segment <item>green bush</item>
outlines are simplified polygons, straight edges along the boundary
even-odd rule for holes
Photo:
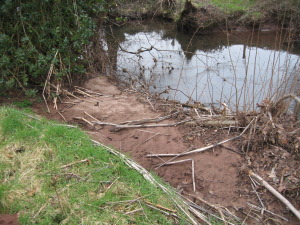
[[[45,81],[51,64],[54,63],[53,79],[61,81],[66,80],[67,75],[80,75],[84,73],[87,66],[87,58],[84,53],[84,47],[88,45],[89,41],[95,30],[95,22],[92,17],[102,12],[106,11],[107,7],[102,0],[29,0],[25,1],[19,0],[2,0],[0,7],[0,90],[14,88],[18,86],[39,85]],[[54,60],[55,53],[57,54]]]

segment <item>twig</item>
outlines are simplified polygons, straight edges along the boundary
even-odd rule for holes
[[[261,177],[250,170],[249,173],[249,175],[256,179],[256,180],[260,182],[260,184],[264,186],[266,188],[274,195],[283,203],[293,212],[296,217],[300,220],[300,212],[284,197],[276,190],[270,185]]]
[[[254,120],[254,118],[243,131],[242,133],[237,136],[236,136],[232,138],[227,139],[215,144],[204,147],[194,150],[190,151],[186,151],[182,153],[176,154],[151,154],[144,156],[147,157],[158,157],[156,156],[165,157],[170,157],[177,156],[175,157],[188,155],[190,154],[202,152],[206,150],[210,149],[223,144],[230,141],[240,138],[248,129]]]
[[[82,120],[87,123],[91,126],[94,127],[94,124],[93,124],[89,121],[86,119],[82,117],[74,117],[74,119],[81,120]]]
[[[281,218],[281,219],[286,221],[286,222],[290,221],[288,219],[277,214],[273,212],[266,209],[264,209],[258,206],[254,205],[250,203],[247,203],[249,206],[259,211],[263,210],[268,213],[270,213],[270,214],[278,217]]]
[[[124,215],[127,215],[138,212],[143,210],[144,209],[141,208],[137,209],[124,213]]]
[[[293,99],[300,104],[300,98],[293,94],[288,94],[286,95],[281,98],[274,104],[273,108],[276,109],[281,102],[289,98],[292,98]]]
[[[156,132],[150,131],[137,129],[137,131],[139,131],[149,133],[157,134],[167,136],[172,136],[169,134],[158,133]]]
[[[144,125],[123,125],[111,123],[102,122],[92,121],[93,124],[100,125],[105,125],[114,126],[114,128],[112,130],[116,131],[121,129],[138,128],[145,128],[162,127],[174,127],[187,122],[193,120],[191,119],[187,120],[186,120],[174,123],[168,124],[162,124]]]
[[[121,122],[120,125],[125,125],[123,124],[130,125],[128,124],[133,125],[138,125],[146,123],[154,123],[171,118],[173,116],[178,114],[178,112],[171,114],[166,116],[153,118],[147,118],[139,120],[131,121],[129,121]]]
[[[145,204],[149,207],[158,211],[166,215],[171,216],[178,218],[179,218],[176,214],[167,212],[152,205],[145,202]]]
[[[63,114],[58,111],[56,112],[62,117],[65,122],[67,122],[66,118],[63,116]]]
[[[84,112],[85,114],[91,118],[98,122],[101,122],[99,120],[89,114],[85,111]]]
[[[193,191],[196,192],[195,176],[195,171],[194,160],[192,160],[192,177],[193,187]]]
[[[196,113],[199,119],[201,118],[196,108],[194,108],[194,110]]]
[[[126,203],[130,204],[140,200],[141,199],[146,197],[148,196],[144,196],[131,200],[118,201],[114,202],[108,202],[105,204],[121,204]]]
[[[155,110],[155,109],[148,97],[148,95],[146,98],[148,102],[153,110],[154,112]]]
[[[172,209],[170,209],[158,204],[154,204],[148,201],[144,200],[145,203],[156,207],[161,209],[164,210],[174,213],[177,213],[177,211]]]
[[[186,162],[191,161],[192,169],[192,177],[193,189],[194,193],[196,190],[195,179],[194,170],[195,172],[194,165],[194,160],[192,159],[184,159],[186,160],[181,160],[169,162],[166,162],[159,166],[160,169],[161,166],[168,165],[172,165],[180,163],[182,163]]]
[[[192,194],[188,194],[188,196],[192,197],[200,201],[210,207],[219,212],[220,213],[221,211],[223,215],[224,214],[228,217],[230,217],[238,221],[242,220],[225,208],[227,210],[223,210],[220,206],[214,205],[201,198],[198,196]],[[215,217],[222,220],[222,219],[217,216],[213,214],[211,214]],[[191,203],[193,207],[195,204],[189,200]],[[227,221],[227,223],[231,224],[233,223],[231,223]],[[225,220],[224,221],[225,223]]]
[[[255,185],[254,187],[254,182],[251,178],[250,176],[250,178],[252,183],[251,184],[252,187],[256,195],[257,196],[262,208],[261,214],[263,214],[263,212],[266,208],[261,199],[257,191],[256,190]]]
[[[158,133],[157,133],[153,135],[144,141],[140,144],[138,145],[141,145],[147,142],[151,139],[160,134]]]
[[[110,189],[115,183],[119,178],[118,176],[108,187],[106,190],[106,193],[109,189],[110,191]]]
[[[79,163],[90,163],[90,160],[89,159],[86,159],[82,160],[70,163],[71,164],[64,165],[60,167],[61,169],[69,167]]]
[[[46,80],[44,86],[42,94],[44,100],[48,111],[49,114],[50,112],[50,111],[45,95],[45,91],[48,84],[50,80],[51,76],[53,72],[54,64],[54,62],[58,53],[58,52],[57,50],[52,60],[52,62],[50,66]]]
[[[38,211],[33,217],[34,220],[43,210],[44,210],[48,203],[51,199],[50,197],[45,203]]]

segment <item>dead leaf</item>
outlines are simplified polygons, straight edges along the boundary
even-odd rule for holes
[[[30,197],[32,197],[36,194],[37,190],[37,188],[32,189],[34,190],[27,191],[27,195]]]
[[[14,156],[12,154],[8,153],[4,153],[7,158],[12,159]]]

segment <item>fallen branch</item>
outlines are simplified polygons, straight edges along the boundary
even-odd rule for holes
[[[184,123],[193,120],[191,119],[187,120],[186,120],[174,123],[168,124],[162,124],[144,125],[123,125],[111,123],[102,122],[92,121],[91,123],[98,125],[103,125],[114,126],[114,129],[113,127],[112,131],[116,131],[121,129],[138,128],[146,128],[163,127],[174,127]]]
[[[151,154],[144,156],[147,157],[176,157],[183,156],[195,153],[203,152],[204,151],[215,147],[223,144],[227,142],[235,140],[242,137],[243,134],[247,131],[254,120],[254,118],[243,131],[242,133],[237,136],[236,136],[232,138],[227,139],[215,144],[204,147],[194,150],[190,151],[186,151],[182,153],[176,154]]]
[[[138,125],[148,123],[154,123],[158,122],[171,118],[173,116],[178,114],[178,112],[174,113],[173,114],[162,117],[150,118],[143,119],[139,120],[129,121],[121,122],[120,125]]]
[[[300,220],[300,213],[289,201],[276,190],[261,177],[250,170],[249,173],[249,175],[258,181],[262,185],[267,189],[283,203],[293,212],[296,217]]]

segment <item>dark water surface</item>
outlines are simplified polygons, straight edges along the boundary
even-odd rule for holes
[[[288,33],[272,32],[250,32],[226,34],[222,32],[207,36],[195,36],[178,32],[174,26],[160,21],[153,21],[137,24],[114,28],[114,38],[118,40],[120,46],[117,51],[116,66],[119,78],[136,86],[150,86],[150,91],[160,93],[169,90],[160,97],[178,100],[182,102],[195,101],[208,105],[225,103],[232,109],[252,110],[256,108],[256,103],[260,103],[265,98],[274,99],[284,93],[294,92],[299,86],[300,60],[299,51],[291,46],[288,41]]]

